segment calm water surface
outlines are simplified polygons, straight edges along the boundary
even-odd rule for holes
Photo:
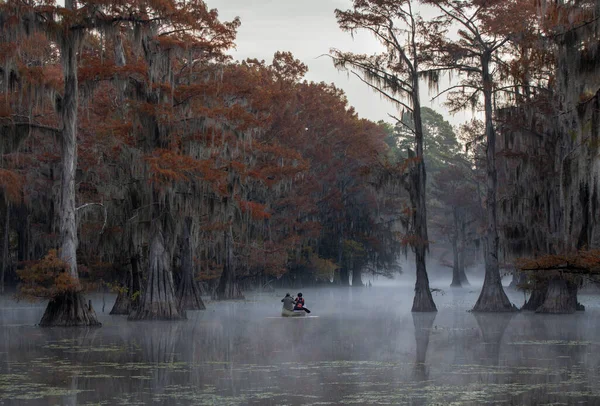
[[[206,312],[188,312],[188,320],[181,322],[128,322],[124,316],[108,316],[114,297],[106,298],[106,313],[102,313],[102,297],[93,298],[104,327],[93,329],[41,329],[36,326],[44,307],[0,298],[0,405],[162,404],[167,405],[326,405],[345,404],[472,405],[493,404],[516,405],[600,404],[600,339],[596,336],[600,325],[600,302],[597,296],[580,296],[587,311],[568,316],[554,316],[520,313],[511,315],[473,314],[467,312],[477,300],[479,287],[452,290],[441,285],[445,292],[434,297],[439,310],[437,314],[411,314],[412,287],[376,287],[359,290],[310,289],[302,291],[314,318],[278,318],[283,292],[247,294],[247,300],[235,302],[208,302]],[[508,291],[512,301],[519,305],[523,303],[523,293]]]

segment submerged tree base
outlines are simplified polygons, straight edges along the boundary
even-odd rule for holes
[[[141,307],[136,311],[132,312],[128,318],[128,320],[134,321],[143,320],[178,320],[187,319],[184,311],[179,310],[175,304],[170,302],[169,303],[153,302]]]
[[[112,309],[109,314],[112,315],[129,315],[131,311],[131,300],[129,294],[126,292],[119,292],[116,299]]]
[[[245,298],[240,287],[236,284],[234,284],[229,286],[225,289],[217,289],[212,296],[212,300],[244,300]]]
[[[429,289],[419,289],[415,288],[415,294],[411,311],[414,312],[437,312],[437,309],[432,297],[431,290]]]
[[[546,298],[547,286],[544,287],[533,289],[529,298],[522,307],[521,310],[534,311],[541,307],[544,302]]]
[[[66,292],[56,297],[50,301],[40,322],[39,325],[43,327],[74,327],[97,326],[102,326],[98,320],[95,312],[90,303],[85,303],[84,295],[80,292]]]
[[[497,313],[518,311],[518,308],[511,303],[501,285],[484,283],[481,293],[472,311],[473,312],[492,312]]]
[[[536,313],[563,314],[571,314],[577,312],[577,287],[562,278],[554,278],[549,283],[544,302],[540,307],[536,309]]]
[[[201,293],[200,288],[195,281],[187,281],[187,283],[183,280],[179,287],[176,295],[178,302],[178,306],[182,311],[187,310],[205,310],[206,308],[204,303],[201,297]]]

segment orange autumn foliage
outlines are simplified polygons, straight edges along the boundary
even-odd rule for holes
[[[12,202],[17,203],[21,201],[21,192],[23,184],[22,176],[12,171],[0,168],[0,191],[2,191],[8,200]]]
[[[57,251],[53,249],[41,260],[32,262],[27,268],[16,271],[21,281],[19,288],[18,298],[29,300],[50,299],[66,292],[82,290],[78,280],[69,273],[68,264],[62,260],[57,255]]]
[[[271,214],[266,210],[266,206],[260,203],[249,201],[241,201],[240,204],[242,212],[244,213],[248,212],[254,220],[266,219],[270,218]]]
[[[521,258],[516,261],[516,267],[522,271],[554,271],[558,270],[566,272],[594,274],[600,272],[600,249],[594,249],[592,250],[580,250],[572,254],[554,255],[546,255],[536,258]]]

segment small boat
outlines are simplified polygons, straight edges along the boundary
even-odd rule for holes
[[[290,310],[283,308],[282,309],[282,317],[302,317],[306,315],[306,312],[303,310]]]

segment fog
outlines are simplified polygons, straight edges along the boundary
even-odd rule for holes
[[[188,320],[179,322],[128,322],[125,317],[107,315],[115,296],[104,296],[106,314],[102,312],[103,296],[92,298],[104,327],[94,329],[36,328],[44,307],[5,299],[0,304],[0,405],[105,404],[295,405],[340,404],[447,404],[476,405],[500,402],[512,404],[600,403],[600,388],[598,382],[599,343],[596,338],[600,320],[599,304],[595,296],[579,295],[587,311],[567,316],[540,315],[524,312],[513,314],[474,314],[469,312],[479,293],[478,285],[456,290],[448,287],[449,281],[433,280],[432,287],[444,288],[433,296],[439,309],[437,314],[411,313],[412,288],[407,274],[386,285],[367,288],[315,288],[302,290],[312,317],[280,318],[281,300],[286,291],[247,293],[245,301],[207,302],[207,311],[188,312]],[[512,302],[522,304],[523,293],[507,290]]]

